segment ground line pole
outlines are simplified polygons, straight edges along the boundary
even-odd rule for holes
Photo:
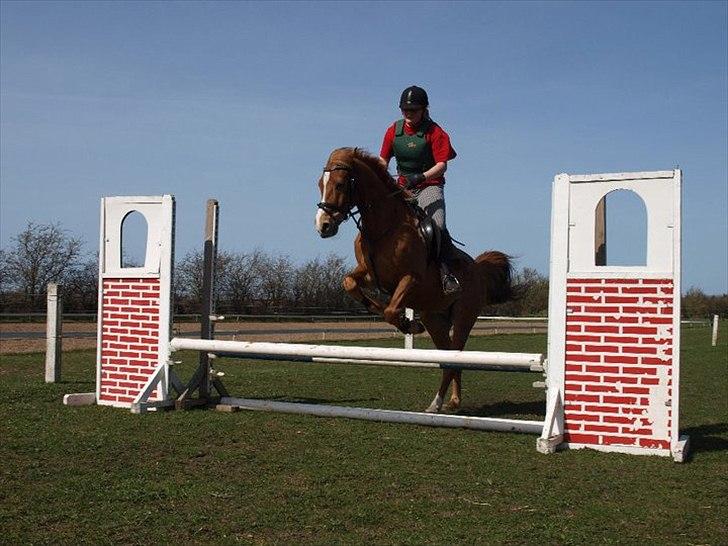
[[[47,286],[47,325],[46,348],[45,371],[45,383],[52,383],[59,382],[61,377],[62,335],[62,299],[59,293],[57,283],[49,283]]]

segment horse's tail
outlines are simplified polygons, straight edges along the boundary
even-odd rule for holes
[[[499,251],[486,251],[480,255],[475,259],[476,265],[484,281],[485,289],[486,305],[503,303],[511,300],[515,298],[514,288],[512,284],[512,268],[511,257]]]

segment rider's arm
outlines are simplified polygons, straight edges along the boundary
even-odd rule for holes
[[[424,172],[425,179],[438,178],[443,176],[447,169],[447,161],[437,163],[431,168]]]
[[[387,169],[390,160],[393,155],[393,144],[395,133],[395,128],[394,124],[389,127],[385,133],[379,156],[380,163]]]

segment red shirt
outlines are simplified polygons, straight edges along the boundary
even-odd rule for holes
[[[448,161],[455,158],[457,154],[453,148],[452,148],[449,135],[435,122],[431,122],[430,126],[425,135],[425,139],[432,151],[433,157],[436,163]],[[389,161],[393,155],[393,143],[395,136],[395,122],[389,127],[385,133],[380,153],[380,155],[385,161]],[[443,177],[428,180],[418,186],[438,185],[446,183]],[[412,135],[417,132],[417,128],[411,128],[405,122],[404,127],[405,134]],[[400,185],[404,185],[404,179],[400,175],[399,180]]]

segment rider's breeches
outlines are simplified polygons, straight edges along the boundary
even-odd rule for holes
[[[446,229],[446,217],[444,195],[444,191],[442,186],[427,186],[417,193],[417,203],[427,214],[440,229]]]

